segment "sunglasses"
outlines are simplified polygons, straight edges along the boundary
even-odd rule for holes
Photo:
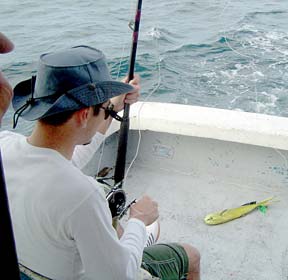
[[[101,110],[102,108],[105,112],[105,116],[104,119],[107,120],[109,116],[110,116],[118,121],[122,122],[123,120],[123,118],[118,115],[116,111],[113,110],[106,107],[107,108],[103,107],[100,107]]]

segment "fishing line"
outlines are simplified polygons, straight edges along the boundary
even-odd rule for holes
[[[119,61],[114,63],[111,67],[113,69],[114,66],[118,64],[119,64],[118,67],[116,78],[118,81],[121,71],[122,64],[124,60],[124,55],[128,45],[127,41],[123,38],[121,55]],[[103,140],[101,144],[102,145],[101,149],[100,156],[98,163],[97,171],[96,173],[97,175],[100,171],[101,166],[104,153],[105,144],[107,136],[105,135]],[[129,5],[130,9],[128,14],[128,18],[132,19],[133,17],[133,5],[134,1],[132,0],[130,0],[130,4]],[[131,19],[128,24],[128,26],[130,25],[131,21]],[[130,31],[130,29],[128,29],[127,32]]]
[[[254,59],[253,57],[239,52],[231,46],[227,39],[228,35],[227,37],[227,31],[224,30],[223,33],[224,38],[225,42],[228,47],[229,48],[235,53],[243,57],[249,58],[253,60]],[[227,10],[230,4],[231,4],[231,0],[226,2],[224,8],[223,7],[222,11],[218,17],[218,18],[222,18],[224,14],[225,10]],[[244,48],[246,48],[243,45],[241,46]],[[234,25],[230,26],[231,27]]]
[[[279,154],[282,159],[284,160],[284,165],[285,163],[286,170],[288,170],[288,163],[287,159],[282,152],[281,152],[276,148],[274,148],[274,151]]]
[[[252,72],[253,70],[255,74],[257,71],[256,72],[255,62],[255,58],[252,56],[245,54],[244,54],[241,52],[240,52],[233,47],[232,46],[227,39],[228,37],[227,31],[223,31],[223,36],[225,43],[230,50],[234,53],[242,57],[247,58],[252,62],[251,66],[252,68]],[[255,100],[256,106],[255,110],[258,114],[259,113],[258,94],[257,85],[257,81],[255,77],[254,93],[255,95]],[[220,19],[224,14],[225,10],[227,10],[229,7],[232,1],[227,1],[219,16]],[[243,48],[245,49],[245,47],[244,45],[240,43]],[[248,91],[245,91],[241,93],[241,95],[246,92]],[[239,98],[234,98],[234,103],[236,99],[238,99]],[[236,30],[237,32],[237,29]]]
[[[123,181],[123,185],[125,185],[126,181],[126,179],[130,171],[138,156],[141,142],[142,139],[140,119],[140,115],[144,105],[151,97],[160,87],[161,83],[161,61],[159,47],[159,38],[156,36],[155,35],[156,41],[156,51],[157,61],[156,65],[158,76],[158,80],[156,85],[148,95],[143,101],[137,113],[138,127],[138,141],[136,150],[135,155],[132,160],[129,166],[126,171]]]
[[[225,43],[230,50],[234,53],[242,57],[250,59],[250,62],[252,62],[251,67],[252,67],[252,71],[256,72],[255,62],[255,58],[252,56],[245,54],[242,53],[233,48],[227,39],[228,37],[227,31],[224,31],[223,34],[224,39]],[[255,80],[254,90],[256,107],[255,109],[258,114],[259,112],[258,95],[257,85],[257,81]],[[230,5],[232,1],[231,0],[226,2],[224,7],[222,11],[219,16],[220,19],[223,15],[225,10],[227,10]],[[240,95],[249,91],[250,90],[245,90],[245,91],[240,93]],[[233,102],[234,103],[240,96],[238,98],[234,98],[231,103]],[[244,45],[240,43],[243,48],[244,49],[245,49]]]
[[[250,59],[253,63],[252,64],[252,71],[253,69],[256,73],[255,62],[255,58],[249,55],[244,54],[238,51],[234,48],[232,46],[227,39],[228,37],[227,31],[224,30],[223,32],[223,36],[225,43],[230,50],[234,53],[242,57]],[[232,1],[230,0],[228,0],[224,5],[224,6],[221,12],[217,17],[218,18],[223,18],[226,11],[229,7]],[[258,103],[258,92],[256,84],[255,84],[254,88],[256,107],[256,112],[259,112]],[[237,97],[236,97],[230,102],[233,103],[241,97],[239,96]],[[249,91],[249,89],[240,93],[240,95]],[[240,45],[244,48],[246,47],[242,44]],[[214,3],[216,2],[215,0]]]
[[[122,64],[122,63],[124,59],[124,55],[126,47],[127,49],[128,44],[124,42],[123,44],[122,51],[119,62],[116,62],[112,67],[113,69],[113,66],[119,63],[118,69],[117,72],[116,80],[118,80],[120,75]],[[102,147],[101,148],[100,157],[98,162],[97,173],[95,174],[98,174],[100,170],[102,162],[104,151],[106,138],[108,137],[104,136],[103,142],[101,143]]]
[[[231,46],[227,39],[227,31],[222,32],[224,33],[224,39],[226,44],[232,51],[240,56],[251,59],[253,61],[254,61],[254,57],[244,54],[239,52]],[[246,48],[243,45],[241,46],[244,48]]]
[[[231,0],[230,0],[226,1],[226,3],[224,5],[224,7],[218,17],[221,18],[222,18],[225,11],[229,6],[231,2]],[[215,0],[214,3],[216,2]],[[218,4],[217,2],[216,4]]]
[[[159,47],[159,41],[157,36],[153,37],[156,38],[156,42],[156,48],[155,46],[156,52],[157,62],[156,66],[158,71],[158,78],[156,86],[152,90],[144,100],[137,113],[138,125],[138,140],[136,152],[128,168],[125,173],[125,175],[123,179],[123,185],[125,184],[127,176],[137,157],[139,153],[139,150],[142,137],[141,133],[140,124],[140,115],[145,102],[147,102],[151,97],[159,88],[161,84],[161,63]],[[97,174],[99,173],[101,164],[103,158],[105,143],[105,138],[102,144],[100,159],[98,163],[98,169]],[[122,54],[121,59],[119,65],[117,76],[117,80],[119,77],[121,68],[124,57],[125,47],[125,43],[122,49]],[[131,9],[131,15],[132,13],[132,5],[130,5]],[[130,25],[131,24],[131,20],[129,24]]]

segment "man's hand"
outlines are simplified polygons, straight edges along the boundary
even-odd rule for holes
[[[0,71],[0,125],[3,116],[7,110],[10,104],[11,100],[13,96],[13,91],[11,87],[8,82]],[[14,47],[13,43],[2,33],[0,31],[0,53],[6,53],[12,51]]]
[[[134,204],[131,205],[130,210],[130,214],[129,218],[136,218],[144,222],[145,225],[147,226],[151,224],[158,219],[159,215],[158,208],[158,204],[157,202],[152,200],[149,196],[145,195],[139,200]]]
[[[14,46],[12,42],[2,33],[0,31],[0,53],[7,53],[13,50]]]
[[[1,120],[3,116],[7,110],[9,106],[13,96],[13,91],[10,85],[6,79],[4,77],[0,71],[0,123],[1,125]]]
[[[135,75],[133,79],[128,83],[134,87],[134,89],[132,92],[125,94],[127,95],[122,95],[111,98],[111,101],[114,105],[114,110],[117,112],[123,110],[124,106],[125,103],[130,104],[130,105],[137,102],[140,96],[140,79],[139,75]],[[121,81],[126,83],[128,82],[128,78],[127,77]]]

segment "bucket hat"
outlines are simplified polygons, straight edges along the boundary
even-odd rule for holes
[[[14,89],[14,96],[12,102],[15,111],[14,116],[13,127],[16,127],[18,119],[20,116],[26,120],[36,120],[67,111],[77,110],[106,102],[113,97],[133,91],[133,87],[128,84],[112,80],[109,71],[104,54],[100,50],[87,46],[77,46],[67,50],[59,52],[44,54],[40,56],[37,73],[37,75],[16,85]]]

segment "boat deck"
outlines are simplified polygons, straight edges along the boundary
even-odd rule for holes
[[[223,179],[216,176],[195,174],[184,174],[177,170],[154,169],[150,167],[135,164],[127,181],[126,189],[130,198],[140,197],[144,193],[150,194],[159,204],[161,229],[160,242],[187,242],[198,248],[202,256],[202,279],[214,279],[221,280],[232,279],[239,280],[244,279],[255,280],[288,279],[288,241],[287,210],[288,191],[280,190],[277,186],[273,187],[254,184],[241,184],[235,180]],[[208,213],[235,207],[255,199],[260,200],[274,195],[281,200],[271,205],[265,214],[257,210],[239,219],[224,224],[212,226],[206,225],[203,220]]]
[[[159,203],[161,231],[159,242],[186,242],[198,248],[202,257],[201,265],[202,273],[202,279],[206,280],[244,280],[288,280],[288,274],[288,203],[288,186],[287,151],[244,144],[194,137],[183,136],[147,131],[143,131],[139,153],[128,174],[125,186],[129,200],[139,197],[146,192]],[[207,214],[223,210],[227,208],[233,208],[254,200],[262,200],[274,195],[279,201],[271,204],[265,214],[256,210],[245,216],[238,219],[224,224],[212,226],[206,225],[203,220]],[[113,135],[105,141],[109,149],[104,149],[104,156],[101,163],[102,167],[114,165],[117,142]],[[128,165],[132,160],[135,154],[138,141],[138,131],[132,131],[129,137],[129,149],[127,157]],[[92,167],[98,166],[96,161],[90,165],[90,174],[97,173]]]

